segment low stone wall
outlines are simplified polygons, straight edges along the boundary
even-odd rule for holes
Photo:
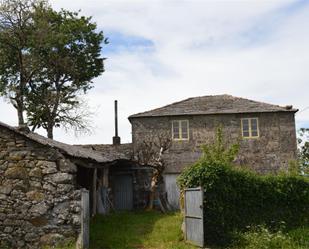
[[[46,146],[43,146],[9,130],[1,129],[0,132],[0,248],[41,248],[45,245],[52,245],[69,240],[75,240],[80,232],[80,190],[76,190],[76,166],[72,163],[56,150]]]

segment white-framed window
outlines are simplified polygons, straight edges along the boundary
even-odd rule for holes
[[[187,120],[173,120],[172,123],[172,136],[173,140],[189,140],[189,121]]]
[[[258,138],[259,136],[259,127],[258,118],[242,118],[241,121],[242,137],[245,138]]]

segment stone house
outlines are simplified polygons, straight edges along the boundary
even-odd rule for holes
[[[172,145],[165,157],[167,166],[164,174],[165,186],[169,201],[174,207],[178,207],[179,193],[176,183],[176,178],[186,166],[190,165],[200,157],[201,154],[200,145],[213,141],[215,135],[216,127],[222,126],[225,140],[231,143],[239,142],[240,147],[240,151],[236,161],[242,165],[246,165],[261,173],[275,173],[282,169],[287,169],[289,161],[295,159],[297,150],[295,124],[294,115],[298,110],[288,106],[284,107],[226,95],[218,95],[216,96],[207,96],[191,98],[159,108],[141,113],[132,115],[128,118],[132,125],[132,139],[133,151],[137,148],[139,143],[151,137],[164,133],[172,139]]]
[[[151,168],[138,166],[135,156],[140,143],[151,137],[166,135],[171,139],[172,143],[164,158],[167,166],[164,175],[165,190],[170,204],[177,209],[179,205],[179,192],[175,180],[185,167],[195,162],[201,156],[200,145],[213,141],[217,125],[222,125],[225,139],[228,143],[240,142],[240,152],[237,158],[238,163],[249,166],[261,173],[272,172],[287,168],[289,161],[296,157],[296,139],[294,114],[298,111],[290,106],[283,107],[226,95],[191,98],[159,108],[130,116],[129,120],[132,125],[132,144],[120,144],[116,119],[114,143],[110,145],[99,144],[93,145],[70,145],[52,140],[31,132],[24,128],[15,128],[0,122],[0,248],[6,245],[10,248],[39,248],[45,245],[51,245],[66,238],[75,239],[83,233],[83,214],[85,208],[82,204],[81,196],[84,188],[89,191],[89,214],[106,213],[111,209],[116,210],[143,208],[147,205],[152,172]]]
[[[0,248],[41,248],[46,245],[53,245],[66,240],[75,240],[80,237],[80,244],[87,245],[87,230],[82,230],[88,225],[84,222],[89,221],[89,215],[93,215],[97,212],[104,212],[105,205],[112,198],[123,201],[115,191],[110,194],[106,193],[102,195],[99,191],[107,190],[110,186],[113,191],[113,181],[121,181],[117,176],[128,171],[133,180],[135,187],[131,189],[132,200],[131,202],[132,208],[143,205],[143,195],[147,192],[143,184],[148,171],[140,169],[129,160],[130,156],[119,152],[115,149],[103,150],[106,152],[99,152],[92,149],[70,145],[52,140],[31,132],[25,128],[19,129],[0,122]],[[86,200],[86,206],[82,206],[81,194],[84,189],[89,190],[90,199]],[[108,208],[113,208],[113,201],[111,201]],[[119,202],[120,210],[123,202]]]

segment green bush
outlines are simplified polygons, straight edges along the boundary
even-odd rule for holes
[[[274,228],[284,221],[290,227],[294,227],[300,224],[305,224],[309,222],[309,182],[302,177],[292,176],[263,176],[257,175],[252,172],[236,169],[228,165],[207,164],[204,162],[199,162],[184,171],[179,178],[178,182],[181,188],[186,188],[202,186],[204,190],[204,209],[205,231],[206,241],[211,242],[225,242],[235,230],[243,230],[249,225],[266,224],[269,228]]]
[[[247,226],[264,224],[271,229],[276,229],[282,222],[286,223],[287,227],[296,227],[301,224],[308,224],[309,220],[309,181],[305,177],[288,175],[272,175],[262,176],[248,170],[234,167],[231,163],[237,151],[237,147],[235,145],[226,150],[223,145],[222,133],[219,128],[217,135],[220,139],[216,138],[214,145],[203,146],[204,154],[199,161],[192,166],[186,169],[178,178],[178,184],[181,189],[202,186],[204,190],[204,206],[205,238],[208,243],[224,243],[229,241],[234,233],[238,231],[245,231]],[[221,153],[216,153],[220,150]]]

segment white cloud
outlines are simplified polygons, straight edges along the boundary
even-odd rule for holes
[[[84,0],[68,1],[52,0],[52,4],[56,9],[61,7],[72,10],[82,9],[82,14],[91,15],[107,36],[111,31],[130,36],[136,36],[153,41],[154,49],[150,51],[137,49],[123,50],[109,54],[106,64],[106,72],[96,80],[95,87],[86,98],[97,114],[94,119],[95,132],[92,136],[75,138],[70,135],[64,135],[62,131],[56,131],[55,138],[59,140],[74,143],[110,143],[113,135],[113,99],[119,99],[119,130],[124,142],[130,141],[130,125],[127,118],[131,114],[153,108],[192,96],[226,93],[282,105],[291,104],[298,108],[302,109],[309,105],[307,98],[309,90],[309,76],[308,72],[309,58],[309,31],[307,27],[309,20],[309,6],[303,1],[185,1],[116,1]],[[1,120],[11,124],[16,122],[15,111],[1,103]],[[309,112],[305,111],[296,116],[299,124],[309,124]],[[113,46],[112,40],[109,46]]]

